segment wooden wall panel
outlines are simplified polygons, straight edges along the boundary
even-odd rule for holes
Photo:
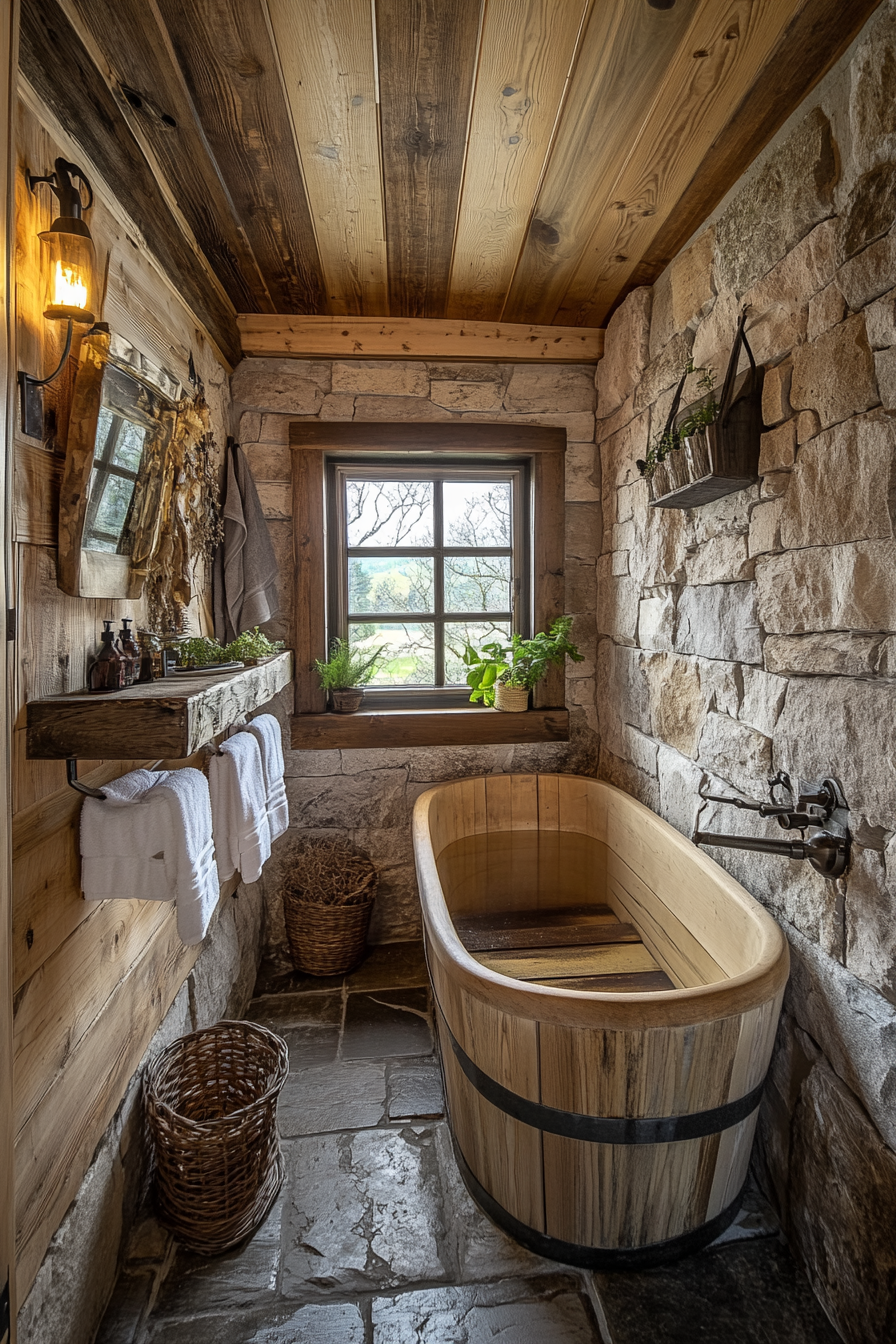
[[[31,698],[82,686],[102,617],[142,614],[142,604],[78,599],[63,594],[56,585],[56,513],[61,456],[51,448],[64,442],[66,384],[53,405],[59,432],[44,445],[18,435],[16,444],[15,517],[15,588],[18,624],[12,679],[14,721],[12,842],[14,885],[11,947],[14,959],[16,1154],[19,1301],[25,1298],[48,1245],[151,1038],[201,950],[180,945],[172,906],[146,902],[85,903],[80,892],[79,847],[80,795],[66,787],[63,762],[28,762],[24,749],[24,705]],[[100,196],[89,217],[102,265],[108,257],[108,285],[104,315],[115,331],[183,382],[191,351],[205,385],[219,451],[231,426],[226,374],[192,313],[129,233],[119,214],[119,203]],[[79,158],[90,177],[94,167],[45,114],[49,127],[39,124],[31,92],[18,111],[16,330],[19,361],[38,374],[50,367],[58,326],[42,320],[36,231],[49,222],[50,203],[29,193],[24,182],[24,165],[45,171],[57,155]],[[95,787],[149,761],[80,762],[79,774]]]
[[[330,311],[335,314],[380,316],[388,310],[386,247],[377,104],[376,75],[370,0],[308,0],[299,6],[292,0],[268,0],[268,6],[312,211]]]
[[[484,16],[480,63],[472,109],[469,156],[459,208],[446,316],[471,320],[499,320],[528,227],[573,62],[582,25],[592,0],[557,5],[554,0],[490,0]]]
[[[453,239],[464,165],[471,95],[477,63],[481,0],[378,0],[376,7],[385,202],[391,312],[397,316],[440,317],[444,314],[451,262]]]
[[[328,311],[313,229],[291,125],[262,0],[194,0],[187,6],[180,0],[158,0],[158,7],[188,85],[193,105],[275,306],[278,312]]]

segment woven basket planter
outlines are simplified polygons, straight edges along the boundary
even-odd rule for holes
[[[289,1071],[287,1045],[280,1037],[255,1023],[224,1021],[180,1038],[161,1052],[147,1069],[144,1084],[145,1105],[155,1167],[155,1184],[160,1217],[182,1245],[202,1255],[217,1255],[239,1244],[264,1220],[282,1183],[283,1169],[276,1119],[277,1098]]]
[[[522,712],[528,710],[529,693],[528,689],[508,686],[499,682],[495,689],[495,708],[502,711],[511,712]]]

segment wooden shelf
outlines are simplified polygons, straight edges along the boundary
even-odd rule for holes
[[[185,758],[230,726],[241,716],[262,706],[293,680],[292,653],[286,652],[264,663],[216,676],[176,676],[109,694],[92,694],[82,691],[29,702],[27,706],[27,755],[29,759]]]
[[[444,709],[394,710],[345,714],[330,713],[297,715],[292,718],[292,745],[294,749],[319,750],[338,748],[367,748],[523,744],[569,740],[569,715],[565,708],[531,709],[522,713],[510,713],[473,706]]]

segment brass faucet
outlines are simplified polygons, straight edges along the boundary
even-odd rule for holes
[[[780,840],[696,831],[693,838],[695,844],[775,854],[798,860],[807,859],[815,870],[832,880],[841,876],[848,866],[851,839],[848,824],[849,811],[841,788],[834,778],[826,778],[819,782],[794,781],[784,772],[769,778],[769,802],[705,793],[699,795],[706,800],[728,804],[743,810],[756,811],[761,817],[775,817],[782,829],[800,831],[799,839]],[[789,802],[776,796],[776,788],[789,794]],[[810,827],[814,828],[811,834],[805,834]]]

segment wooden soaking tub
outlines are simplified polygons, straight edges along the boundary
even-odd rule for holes
[[[612,786],[572,775],[495,775],[440,785],[420,797],[414,811],[414,846],[452,1133],[462,1174],[478,1203],[519,1241],[543,1255],[581,1266],[625,1269],[661,1263],[710,1243],[731,1221],[739,1206],[788,970],[788,945],[778,925],[738,883],[655,814]]]

